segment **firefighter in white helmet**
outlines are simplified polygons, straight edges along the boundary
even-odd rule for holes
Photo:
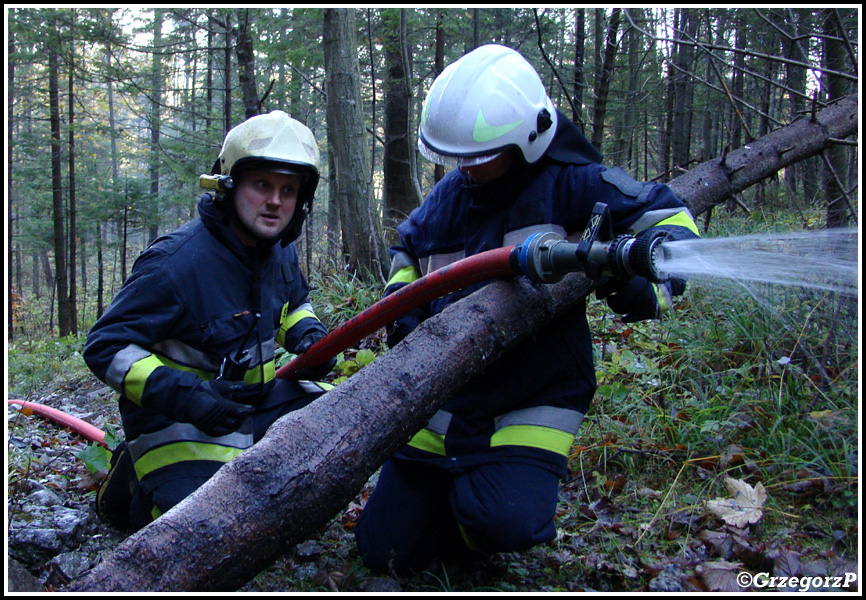
[[[129,277],[106,312],[90,330],[84,350],[85,362],[99,378],[118,392],[125,440],[112,455],[112,470],[98,493],[97,509],[104,518],[118,526],[137,529],[171,508],[211,477],[219,467],[251,446],[279,416],[304,406],[324,392],[326,385],[314,382],[325,376],[333,364],[300,374],[301,381],[275,380],[275,342],[293,353],[301,353],[328,333],[308,301],[308,286],[301,271],[294,244],[311,209],[319,177],[319,156],[316,141],[308,128],[281,111],[250,118],[228,132],[212,174],[202,176],[201,183],[213,191],[202,196],[198,204],[199,218],[154,241],[138,258]]]
[[[553,539],[559,479],[566,477],[570,450],[596,388],[590,331],[584,310],[576,310],[552,323],[497,361],[445,403],[423,428],[385,465],[355,529],[360,555],[370,568],[401,573],[425,570],[432,559],[516,551]],[[386,293],[391,293],[427,273],[462,258],[492,249],[521,243],[534,233],[552,231],[563,235],[584,231],[596,201],[609,205],[615,232],[635,234],[660,228],[675,238],[695,237],[698,231],[688,209],[666,186],[638,183],[620,169],[601,166],[601,155],[566,116],[554,107],[535,69],[515,50],[497,45],[485,45],[462,57],[438,75],[424,103],[419,130],[419,151],[431,161],[455,167],[434,188],[423,204],[398,226],[401,243],[391,248],[392,266]],[[659,317],[685,283],[677,281],[657,286],[638,276],[625,281],[610,281],[597,292],[627,321]],[[389,345],[397,344],[421,321],[476,290],[481,284],[464,288],[402,318],[389,327]]]

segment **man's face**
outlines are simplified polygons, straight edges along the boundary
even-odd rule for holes
[[[489,161],[478,165],[465,167],[460,167],[461,171],[468,174],[475,182],[482,184],[490,183],[502,177],[510,168],[513,162],[514,155],[511,150],[506,150],[495,158]]]
[[[274,241],[281,235],[289,223],[295,211],[301,180],[301,176],[255,170],[243,172],[235,191],[234,200],[237,217],[243,227],[239,227],[233,222],[233,228],[245,245],[254,246],[259,241]]]

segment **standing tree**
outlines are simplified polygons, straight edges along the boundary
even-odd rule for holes
[[[846,55],[845,32],[838,8],[828,8],[823,11],[823,27],[825,35],[823,42],[825,73],[824,83],[829,103],[837,101],[846,95],[848,86],[846,80],[837,74],[845,71]],[[845,188],[846,148],[839,144],[832,144],[825,153],[825,168],[823,182],[827,206],[826,224],[828,228],[847,226],[849,220],[850,208],[847,202],[847,192]]]
[[[411,114],[410,75],[406,60],[403,9],[388,8],[382,11],[386,68],[385,92],[384,151],[383,171],[384,181],[384,206],[383,223],[390,241],[396,241],[396,226],[406,218],[413,208],[421,203],[414,183],[412,158],[414,150],[411,140]]]
[[[238,9],[238,28],[236,53],[238,61],[238,75],[242,96],[245,118],[247,119],[260,113],[260,103],[256,87],[255,68],[255,55],[253,41],[253,32],[251,31],[250,8]]]
[[[596,82],[596,100],[593,118],[593,125],[591,142],[600,152],[604,133],[604,125],[611,79],[616,56],[617,38],[621,9],[616,7],[611,14],[605,45],[603,64],[599,77]]]
[[[365,126],[360,91],[360,70],[358,59],[354,9],[325,9],[323,17],[324,28],[323,45],[326,75],[328,137],[331,157],[333,164],[332,179],[334,188],[332,194],[338,204],[342,228],[344,248],[350,269],[364,279],[377,279],[389,269],[380,256],[381,243],[372,218],[370,206],[370,192],[366,175],[368,163]]]
[[[47,41],[49,102],[51,138],[51,166],[53,219],[54,225],[55,290],[57,300],[59,335],[63,338],[73,332],[73,316],[69,292],[67,273],[67,240],[65,224],[66,214],[63,192],[59,74],[60,57],[58,48],[59,40],[57,36],[49,36]],[[56,17],[53,21],[52,31],[57,32],[59,28],[59,23]]]

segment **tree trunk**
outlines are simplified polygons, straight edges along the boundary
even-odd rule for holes
[[[436,16],[435,50],[434,61],[434,76],[438,77],[444,69],[445,43],[445,33],[443,23],[445,12],[441,9],[436,9]],[[434,184],[439,182],[446,174],[444,165],[436,164],[434,168]]]
[[[616,41],[621,8],[614,8],[612,12],[605,45],[604,60],[599,81],[596,86],[597,94],[593,119],[592,144],[601,152],[604,130],[604,126],[609,90],[616,54]]]
[[[360,90],[360,75],[358,59],[354,9],[325,9],[323,45],[326,75],[328,136],[331,156],[334,161],[335,175],[333,195],[338,203],[344,241],[351,270],[364,280],[379,279],[388,269],[381,261],[379,236],[374,225],[370,208],[370,192],[366,175],[368,164],[365,127]]]
[[[63,197],[60,109],[59,92],[59,57],[56,49],[51,46],[48,50],[49,57],[48,64],[49,72],[48,76],[51,140],[52,205],[54,232],[55,284],[59,333],[61,338],[70,334],[72,330],[72,322],[68,290],[67,267],[67,240],[65,228],[65,207]]]
[[[75,162],[76,155],[75,146],[75,118],[74,107],[75,103],[74,88],[74,58],[75,48],[74,43],[70,43],[69,52],[69,71],[67,75],[68,87],[68,141],[69,145],[67,158],[68,164],[68,205],[69,209],[68,244],[69,309],[70,334],[78,335],[77,280],[76,272],[77,256],[77,242],[78,238],[77,225],[76,181]]]
[[[151,137],[148,177],[150,182],[149,215],[149,243],[157,238],[159,227],[159,218],[158,201],[160,186],[160,160],[161,112],[163,79],[161,75],[162,66],[161,59],[162,32],[164,9],[154,9],[153,34],[154,38],[153,43],[154,49],[151,68],[152,100],[148,119]]]
[[[223,49],[224,57],[224,77],[223,102],[224,136],[232,129],[232,105],[231,58],[232,36],[233,32],[231,22],[231,15],[229,9],[225,15],[225,45]]]
[[[575,21],[574,29],[575,49],[575,56],[573,70],[573,79],[572,92],[573,100],[572,104],[573,108],[572,119],[575,123],[579,123],[583,129],[583,88],[585,84],[584,79],[585,69],[584,65],[585,59],[585,22],[586,8],[576,8],[574,17]]]
[[[827,228],[842,227],[848,224],[851,207],[848,201],[846,187],[847,149],[840,145],[832,145],[827,148],[823,184],[824,192],[827,206],[826,223]],[[848,87],[844,79],[833,74],[833,71],[844,72],[846,65],[846,55],[843,44],[837,40],[843,38],[842,25],[838,18],[838,10],[830,8],[824,11],[824,32],[827,36],[824,41],[824,62],[828,71],[825,75],[825,86],[829,102],[833,102],[843,97]]]
[[[255,77],[255,58],[250,20],[250,13],[249,8],[238,9],[238,35],[236,45],[236,53],[238,61],[238,77],[242,95],[242,101],[246,119],[259,114],[260,109]]]
[[[691,128],[693,77],[692,77],[695,52],[693,44],[697,37],[697,18],[696,9],[683,8],[681,12],[680,30],[676,38],[685,40],[686,44],[679,44],[676,56],[673,84],[674,98],[674,105],[671,137],[672,151],[672,167],[675,173],[684,171],[685,166],[689,163]]]
[[[287,415],[272,426],[264,439],[218,471],[213,478],[180,504],[129,538],[95,568],[70,586],[70,591],[128,591],[235,590],[292,547],[310,536],[342,510],[380,465],[415,433],[447,399],[498,357],[544,325],[573,309],[582,310],[583,298],[593,286],[582,274],[572,274],[555,285],[531,285],[525,277],[494,282],[421,324],[409,337],[345,382],[302,410]],[[757,154],[729,155],[729,163],[738,164],[747,157],[758,161],[751,175],[766,177],[781,166],[761,158],[779,141],[795,143],[784,156],[806,156],[822,151],[828,135],[842,138],[857,131],[857,99],[856,95],[820,113],[816,122],[802,121],[785,128],[786,134],[767,141],[758,140]],[[671,184],[689,204],[722,201],[734,184],[731,180],[682,177]],[[725,171],[717,161],[706,166],[712,174]],[[804,135],[822,135],[824,140],[812,144]],[[745,167],[728,174],[737,179]]]
[[[11,342],[14,337],[14,297],[22,292],[20,284],[15,288],[11,274],[13,273],[13,238],[16,234],[14,225],[15,221],[13,215],[15,202],[13,190],[13,168],[14,164],[13,155],[13,137],[15,129],[14,121],[15,115],[13,110],[8,110],[7,133],[7,228],[8,232],[7,243],[7,272],[10,276],[7,280],[7,339]],[[16,59],[10,58],[7,63],[8,67],[7,74],[7,107],[14,107],[14,102],[15,69]],[[10,34],[8,45],[9,57],[15,57],[15,47],[14,36]],[[17,255],[20,261],[20,254]]]
[[[384,181],[384,208],[383,223],[389,243],[396,243],[399,237],[396,232],[397,225],[406,219],[411,211],[421,203],[413,183],[411,154],[415,152],[410,143],[410,95],[406,80],[408,73],[404,61],[401,9],[389,8],[381,10],[384,29],[384,46],[386,67],[385,92],[383,177]]]

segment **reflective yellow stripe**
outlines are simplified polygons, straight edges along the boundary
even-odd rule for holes
[[[491,447],[510,445],[533,447],[554,452],[567,457],[576,436],[560,430],[534,425],[511,425],[503,428],[493,434],[490,443]]]
[[[166,365],[159,358],[152,354],[144,358],[135,362],[130,368],[124,380],[124,395],[137,404],[141,406],[141,399],[144,393],[145,383],[152,372],[158,368]]]
[[[304,318],[311,318],[317,321],[319,320],[309,303],[305,303],[288,314],[289,304],[283,306],[280,319],[280,328],[277,335],[277,342],[284,347],[286,333],[294,326]]]
[[[678,212],[678,213],[655,224],[654,226],[668,225],[685,227],[700,237],[700,234],[698,228],[694,221],[687,212]]]
[[[318,320],[316,316],[312,311],[306,310],[300,310],[286,316],[282,324],[281,329],[287,331],[301,320],[304,318],[312,318]]]
[[[161,359],[164,365],[165,366],[179,370],[194,373],[202,379],[211,379],[215,377],[214,372],[182,365],[163,357]]]
[[[253,368],[246,371],[243,378],[244,382],[248,384],[266,383],[275,378],[275,360],[272,359],[263,365],[258,365]]]
[[[458,529],[464,542],[468,548],[474,551],[479,552],[481,551],[476,545],[469,537],[463,525],[458,522]]]
[[[659,306],[660,314],[664,314],[670,311],[671,305],[671,298],[666,289],[663,285],[653,283],[653,286],[656,298]]]
[[[444,435],[437,434],[427,429],[422,429],[409,441],[409,445],[418,449],[434,453],[438,455],[445,456],[444,439]]]
[[[243,449],[198,442],[185,441],[159,447],[145,454],[135,464],[135,470],[139,480],[148,474],[160,468],[181,462],[199,460],[226,463],[242,453]]]
[[[410,283],[420,278],[421,276],[420,270],[416,267],[412,266],[407,266],[396,272],[389,280],[386,287],[399,283]]]

